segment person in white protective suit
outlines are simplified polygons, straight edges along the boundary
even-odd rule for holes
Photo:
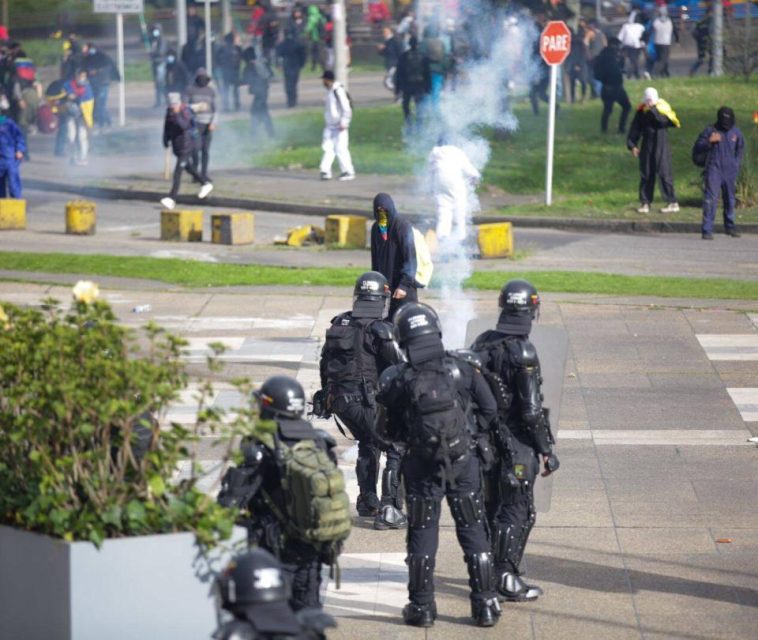
[[[432,190],[435,197],[437,212],[437,224],[436,229],[437,239],[441,246],[460,242],[465,239],[468,213],[472,209],[471,200],[476,198],[473,189],[482,176],[473,165],[466,154],[461,148],[440,140],[430,153],[428,163]]]
[[[325,103],[325,125],[323,133],[322,148],[323,154],[320,166],[321,180],[330,180],[332,176],[332,165],[336,156],[341,172],[338,179],[342,181],[355,180],[355,172],[349,149],[349,127],[352,116],[352,108],[350,99],[343,85],[336,81],[334,72],[330,70],[325,70],[322,76],[323,84],[327,91],[327,97]]]

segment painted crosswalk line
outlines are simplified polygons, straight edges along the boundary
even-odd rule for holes
[[[742,419],[746,422],[753,422],[758,421],[758,388],[728,388],[727,390],[732,399],[740,412]]]
[[[651,429],[633,430],[614,429],[604,430],[598,430],[584,429],[580,430],[562,429],[559,433],[557,440],[592,440],[595,445],[663,446],[741,446],[750,444],[746,441],[752,433],[745,429],[724,430],[703,430],[675,429],[655,430]]]
[[[713,361],[758,361],[758,334],[712,335],[710,334],[705,335],[701,334],[696,336],[709,359]]]

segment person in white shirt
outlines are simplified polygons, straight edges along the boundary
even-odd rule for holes
[[[352,116],[352,109],[349,97],[343,85],[335,80],[334,72],[330,70],[325,70],[322,76],[323,85],[327,90],[327,95],[325,103],[325,125],[323,133],[322,146],[323,154],[320,166],[321,180],[329,180],[332,176],[331,169],[336,156],[341,172],[339,177],[341,181],[353,180],[356,176],[349,149],[349,127]]]
[[[653,34],[653,42],[655,49],[659,75],[663,77],[669,77],[669,58],[671,45],[675,36],[674,27],[673,23],[668,15],[668,11],[666,7],[660,7],[658,11],[658,16],[653,22],[652,28]]]
[[[479,207],[474,188],[482,176],[462,149],[447,142],[443,135],[428,156],[428,170],[437,208],[437,218],[436,235],[441,247],[460,251],[460,244],[465,240],[472,210]]]
[[[636,11],[631,11],[627,22],[623,24],[619,32],[618,37],[622,45],[624,55],[628,62],[629,66],[627,73],[628,77],[640,78],[639,63],[640,52],[645,45],[643,38],[645,30],[644,26]]]

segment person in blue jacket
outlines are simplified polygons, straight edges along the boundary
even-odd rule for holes
[[[371,230],[371,247],[372,269],[384,275],[390,285],[391,299],[388,318],[391,321],[394,314],[403,304],[418,301],[417,289],[418,285],[415,278],[417,270],[417,259],[412,224],[398,215],[393,199],[387,193],[378,193],[374,199],[373,205],[374,221]]]
[[[7,97],[3,95],[0,98],[0,198],[22,198],[22,186],[19,169],[26,150],[26,145],[22,131],[14,121],[7,115],[10,105]]]
[[[723,213],[725,232],[730,237],[741,237],[735,225],[735,198],[736,184],[745,147],[743,133],[737,128],[734,111],[725,105],[718,110],[716,122],[702,131],[695,144],[694,153],[708,154],[705,161],[702,233],[702,239],[713,240],[713,226],[720,194],[723,199]]]

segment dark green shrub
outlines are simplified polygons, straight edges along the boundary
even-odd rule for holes
[[[141,342],[136,333],[118,325],[110,307],[102,302],[73,301],[70,311],[64,312],[50,299],[41,310],[3,305],[7,320],[0,315],[0,523],[73,541],[89,540],[99,545],[107,538],[193,530],[202,544],[210,545],[230,535],[235,513],[222,508],[197,488],[195,476],[177,483],[173,479],[180,459],[191,458],[198,431],[175,425],[162,429],[149,416],[158,416],[186,385],[188,379],[179,356],[183,341],[149,325]],[[214,427],[219,421],[201,407],[198,424]],[[137,425],[141,425],[147,451],[141,452]]]

